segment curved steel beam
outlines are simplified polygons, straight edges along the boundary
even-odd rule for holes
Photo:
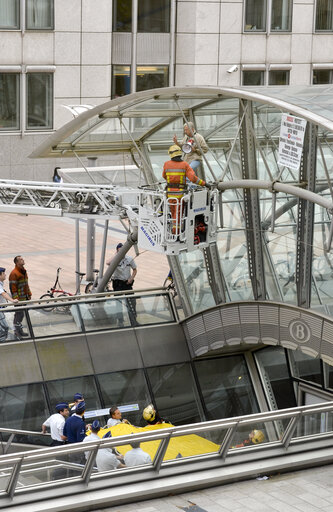
[[[316,193],[293,185],[275,181],[272,182],[263,180],[243,179],[245,180],[233,180],[225,182],[218,182],[217,185],[218,190],[222,191],[241,188],[244,189],[263,189],[272,192],[281,192],[295,196],[309,201],[325,208],[331,213],[333,213],[333,202],[331,199],[327,199]]]

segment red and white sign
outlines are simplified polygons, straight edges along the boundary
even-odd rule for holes
[[[305,132],[307,121],[301,118],[286,114],[282,114],[281,123],[279,145],[279,153],[278,164],[288,167],[295,170],[298,170],[300,165],[303,149],[303,145]]]

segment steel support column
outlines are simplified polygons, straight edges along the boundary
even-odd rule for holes
[[[246,238],[248,259],[249,273],[252,285],[254,297],[257,300],[266,298],[266,289],[264,273],[263,247],[261,233],[260,205],[259,200],[259,191],[252,189],[244,189],[244,214],[246,230]],[[252,103],[247,101],[240,101],[239,116],[240,122],[243,117],[243,120],[240,130],[240,147],[242,171],[242,175],[243,179],[258,179],[257,171],[255,143],[253,129],[253,116]],[[245,110],[245,116],[242,115]]]
[[[179,298],[186,317],[191,315],[194,313],[189,296],[188,295],[188,291],[185,283],[178,256],[168,255],[168,261]]]
[[[312,265],[313,246],[314,216],[315,207],[314,203],[305,200],[301,198],[298,200],[297,223],[296,252],[296,276],[297,298],[297,305],[301,307],[309,308],[311,303]],[[307,183],[307,190],[315,192],[316,172],[317,140],[317,126],[308,123],[305,135],[304,142],[303,156],[300,167],[299,176],[300,183]]]
[[[226,303],[226,285],[224,279],[223,273],[221,268],[219,255],[217,245],[216,243],[211,243],[208,248],[203,249],[203,252],[207,271],[208,279],[214,298],[216,304]]]

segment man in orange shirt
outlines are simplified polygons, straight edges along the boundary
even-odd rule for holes
[[[188,163],[182,160],[182,153],[181,148],[177,145],[172,145],[168,151],[171,159],[164,164],[162,177],[167,181],[167,187],[166,187],[168,202],[171,214],[173,220],[172,233],[179,236],[181,223],[181,218],[183,211],[181,199],[187,190],[186,179],[187,178],[195,184],[201,186],[207,186],[205,181],[201,180],[195,173]]]
[[[14,258],[15,268],[11,272],[9,276],[9,282],[11,294],[13,299],[17,299],[19,301],[26,301],[31,299],[31,293],[28,282],[28,275],[26,269],[24,268],[25,262],[22,256],[19,255]],[[14,328],[16,337],[20,339],[23,337],[29,336],[29,334],[23,331],[22,321],[24,317],[24,311],[17,311],[14,316]]]

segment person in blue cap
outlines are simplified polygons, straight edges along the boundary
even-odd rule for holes
[[[74,402],[69,404],[70,410],[70,415],[72,415],[76,410],[77,405],[81,402],[84,401],[84,396],[80,393],[75,393],[73,398]]]
[[[52,415],[43,423],[42,428],[42,433],[46,434],[48,426],[51,434],[52,441],[51,446],[63,445],[67,439],[67,438],[63,433],[66,418],[68,418],[69,414],[69,408],[68,403],[64,402],[60,402],[55,406],[56,413]]]
[[[66,437],[69,444],[73,443],[82,442],[85,437],[86,430],[86,426],[83,417],[85,411],[86,405],[84,401],[80,401],[77,405],[74,413],[66,420],[63,433]]]
[[[100,438],[98,435],[98,431],[99,432],[101,428],[100,424],[98,420],[94,420],[92,424],[91,425],[91,434],[86,436],[85,437],[83,440],[84,443],[93,441],[97,441],[101,439]],[[86,451],[85,454],[86,459],[88,459],[89,455],[91,452],[90,451]]]

